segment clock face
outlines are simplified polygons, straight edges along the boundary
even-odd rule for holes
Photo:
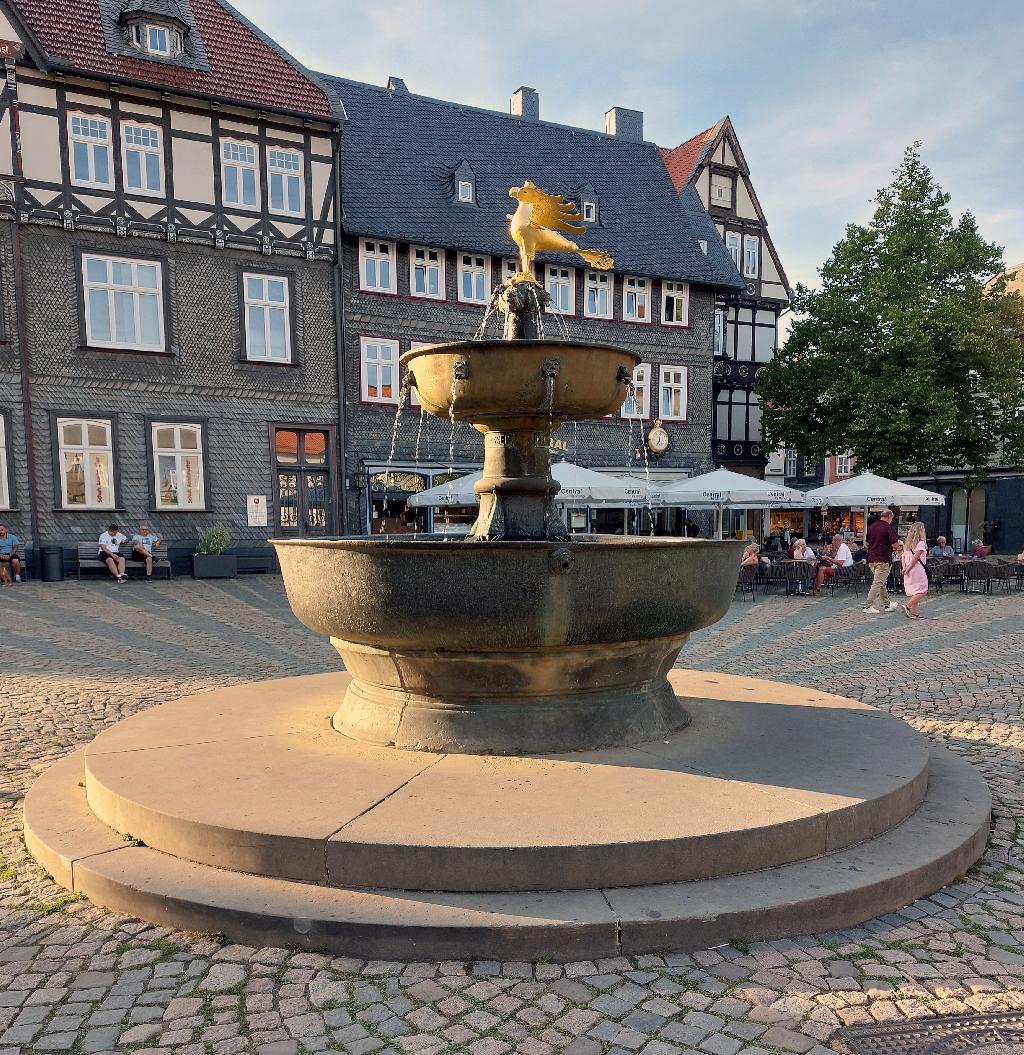
[[[660,427],[655,427],[650,430],[648,437],[648,445],[651,450],[656,453],[661,453],[665,451],[669,444],[669,436],[666,430]]]

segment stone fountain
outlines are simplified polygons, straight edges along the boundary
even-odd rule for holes
[[[275,540],[290,605],[303,624],[332,640],[346,671],[237,686],[155,707],[119,723],[42,775],[25,802],[28,847],[59,882],[113,908],[179,928],[221,931],[245,943],[294,944],[368,958],[589,958],[844,927],[905,904],[963,873],[985,848],[990,804],[986,786],[971,768],[886,713],[822,691],[673,667],[691,632],[720,620],[733,598],[741,544],[687,539],[568,535],[556,512],[548,453],[551,430],[566,421],[602,417],[622,405],[638,356],[610,345],[544,338],[544,292],[532,273],[535,252],[579,252],[591,267],[611,267],[607,254],[578,247],[558,231],[582,231],[571,205],[528,184],[509,192],[520,202],[509,229],[520,250],[521,272],[495,292],[504,337],[421,347],[401,357],[427,413],[470,423],[484,435],[479,515],[468,541],[407,537]]]

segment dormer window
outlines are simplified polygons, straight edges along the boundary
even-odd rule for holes
[[[452,176],[454,183],[454,198],[457,203],[465,205],[476,205],[476,179],[472,168],[467,160],[462,160],[455,168]]]
[[[584,201],[582,209],[583,220],[587,223],[596,223],[597,219],[597,206],[596,202],[588,201]]]
[[[599,220],[599,208],[598,197],[592,185],[588,182],[579,190],[580,213],[585,224],[597,224]]]
[[[176,26],[152,22],[134,21],[130,27],[130,37],[133,45],[150,56],[171,59],[180,55],[183,50],[183,40],[181,31]]]

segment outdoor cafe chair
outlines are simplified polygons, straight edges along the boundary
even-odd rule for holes
[[[1011,592],[1014,576],[1013,568],[1008,562],[998,561],[983,562],[988,565],[988,592],[993,593],[998,589],[1004,589],[1007,593]]]
[[[764,567],[763,576],[764,588],[763,592],[766,596],[772,588],[781,586],[786,587],[788,593],[788,582],[786,564],[783,560]]]
[[[834,596],[836,588],[842,588],[848,591],[851,587],[855,590],[855,595],[859,597],[859,589],[863,579],[861,570],[856,564],[849,567],[836,567],[834,575],[827,579],[825,583],[830,589],[830,595]]]
[[[971,561],[964,564],[963,569],[963,583],[962,588],[963,592],[974,592],[985,593],[989,592],[989,585],[990,577],[988,564],[984,561]]]
[[[759,572],[759,565],[748,565],[740,567],[736,588],[740,594],[741,602],[745,595],[749,595],[752,602],[756,600],[757,579]]]
[[[798,594],[807,590],[814,580],[816,569],[815,565],[807,561],[794,560],[786,562],[787,595]]]

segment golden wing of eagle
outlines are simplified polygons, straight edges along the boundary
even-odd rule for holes
[[[575,233],[583,233],[587,230],[586,226],[578,222],[583,218],[575,204],[566,200],[562,194],[550,194],[528,182],[521,190],[520,201],[525,201],[533,206],[529,226]]]

